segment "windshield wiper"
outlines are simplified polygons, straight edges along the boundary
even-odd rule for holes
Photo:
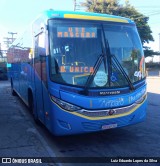
[[[105,54],[104,65],[106,65],[106,60],[107,58],[108,72],[108,82],[109,80],[108,84],[109,82],[109,88],[111,85],[111,81],[110,80],[112,71],[110,70],[112,70],[111,65],[111,58],[110,47],[107,39],[106,38],[104,28],[102,23],[101,27],[102,26],[103,40],[105,50]]]
[[[116,64],[119,68],[121,72],[126,79],[128,83],[131,90],[135,90],[135,89],[129,77],[126,73],[124,69],[120,63],[115,55],[112,55],[112,57],[114,60]]]
[[[118,60],[115,55],[111,55],[110,50],[110,48],[108,40],[106,39],[104,29],[102,24],[102,29],[104,42],[106,51],[106,55],[108,59],[108,72],[109,88],[110,86],[110,80],[112,71],[110,70],[112,69],[111,58],[113,58],[116,64],[119,68],[122,74],[123,74],[127,81],[131,90],[134,90],[135,89],[129,77],[126,73],[124,69]]]
[[[88,94],[88,88],[89,86],[92,82],[101,64],[104,58],[104,57],[103,53],[101,53],[98,58],[93,68],[94,68],[94,70],[92,74],[91,72],[85,84],[84,89],[80,92],[83,94]]]
[[[92,82],[103,60],[104,64],[105,71],[106,73],[108,69],[109,87],[110,86],[110,82],[111,70],[110,66],[111,64],[110,52],[109,48],[109,44],[107,43],[106,42],[105,34],[103,26],[103,24],[101,24],[102,30],[102,35],[101,35],[102,37],[101,42],[102,52],[98,58],[94,66],[94,71],[92,74],[91,72],[88,78],[84,87],[84,90],[81,91],[82,94],[88,94],[88,88]],[[107,63],[106,59],[108,59],[108,68],[107,67]]]
[[[111,82],[112,66],[112,62],[111,58],[113,58],[116,64],[119,68],[121,72],[126,79],[128,83],[131,90],[134,90],[135,89],[130,79],[126,73],[122,66],[118,60],[115,56],[116,55],[111,55],[110,50],[109,44],[108,41],[105,36],[105,32],[103,26],[104,25],[101,25],[102,29],[102,37],[101,42],[102,52],[99,56],[94,66],[94,72],[90,74],[87,80],[83,90],[81,92],[82,94],[86,94],[87,96],[88,92],[88,88],[93,81],[94,78],[102,62],[104,62],[105,73],[106,72],[108,71],[108,81],[109,87],[111,86]]]

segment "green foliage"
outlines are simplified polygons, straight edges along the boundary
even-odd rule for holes
[[[144,47],[144,53],[145,57],[156,55],[160,55],[160,52],[155,52],[148,47]]]
[[[140,37],[143,46],[145,43],[149,43],[149,41],[154,41],[152,34],[152,32],[148,24],[149,17],[147,17],[139,12],[130,4],[128,0],[126,0],[125,4],[124,5],[120,5],[119,2],[119,0],[84,0],[86,1],[80,4],[87,9],[86,10],[86,11],[93,12],[110,14],[117,15],[129,18],[135,21]]]
[[[86,7],[86,11],[93,12],[101,13],[105,13],[114,14],[115,11],[118,10],[118,0],[84,0],[86,1],[80,4],[84,7]]]

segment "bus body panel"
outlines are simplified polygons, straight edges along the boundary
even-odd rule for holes
[[[102,109],[107,108],[105,109],[112,108],[121,107],[130,105],[132,104],[141,97],[145,95],[146,95],[146,85],[144,85],[144,86],[133,92],[131,92],[127,94],[111,96],[98,96],[94,97],[90,96],[84,96],[77,94],[73,94],[69,92],[61,91],[60,92],[61,99],[67,102],[72,103],[83,108],[88,109]]]
[[[30,35],[32,41],[23,54],[27,58],[20,61],[13,61],[10,71],[10,76],[13,83],[13,88],[26,104],[29,106],[29,101],[32,95],[34,106],[34,116],[38,119],[50,130],[50,132],[56,135],[65,135],[82,133],[98,131],[102,131],[106,129],[121,127],[137,123],[143,121],[146,115],[146,108],[147,104],[146,99],[146,83],[145,79],[134,84],[136,90],[130,91],[128,85],[127,87],[111,89],[89,89],[89,95],[82,93],[83,89],[82,87],[74,87],[52,81],[50,77],[50,66],[48,34],[48,20],[53,18],[58,19],[77,19],[86,20],[88,19],[97,21],[120,22],[132,24],[134,25],[134,22],[126,18],[102,14],[74,12],[64,12],[50,11],[45,13],[33,22],[29,33],[26,33],[25,37]],[[101,117],[90,117],[86,115],[85,116],[77,111],[70,112],[65,110],[52,100],[52,96],[63,101],[81,108],[82,110],[87,112],[114,110],[125,107],[128,107],[133,104],[141,98],[144,97],[143,101],[132,109],[132,111],[128,110],[128,112],[120,114]],[[14,53],[7,52],[9,59],[14,60],[12,56]],[[119,93],[120,89],[125,93]],[[15,47],[14,42],[12,47]],[[11,52],[14,52],[11,47]],[[118,94],[111,94],[114,92]]]
[[[138,109],[129,115],[117,118],[112,118],[112,116],[111,115],[111,119],[93,120],[90,120],[82,118],[64,111],[55,105],[54,104],[52,110],[53,115],[52,116],[56,115],[56,119],[55,119],[54,123],[52,123],[54,130],[54,134],[57,135],[65,135],[74,134],[91,132],[102,131],[108,128],[114,128],[121,127],[138,123],[144,121],[146,117],[146,111],[145,111],[147,104],[146,100]]]

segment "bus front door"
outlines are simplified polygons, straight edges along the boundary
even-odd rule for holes
[[[35,56],[34,60],[35,76],[35,100],[37,101],[33,102],[36,104],[35,109],[36,118],[38,118],[41,122],[45,124],[45,118],[46,102],[45,103],[46,97],[45,98],[47,91],[46,67],[46,57],[44,54],[42,57],[41,52],[41,47],[39,46],[40,40],[40,35],[37,35],[35,39]]]
[[[44,97],[46,89],[46,72],[44,72],[46,69],[46,64],[45,57],[39,57],[39,59],[36,63],[35,61],[35,71],[36,69],[35,78],[35,95],[36,103],[35,101],[36,105],[36,113],[39,120],[43,123],[45,123],[45,97]]]

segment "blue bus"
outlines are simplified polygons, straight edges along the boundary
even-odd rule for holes
[[[130,125],[143,121],[146,115],[146,81],[144,55],[140,39],[134,22],[127,18],[105,14],[82,12],[56,11],[49,10],[44,12],[35,20],[31,24],[25,32],[15,40],[7,52],[8,62],[11,63],[10,73],[11,87],[13,95],[18,94],[27,105],[33,113],[34,119],[43,123],[48,129],[52,133],[59,136],[99,131]]]

